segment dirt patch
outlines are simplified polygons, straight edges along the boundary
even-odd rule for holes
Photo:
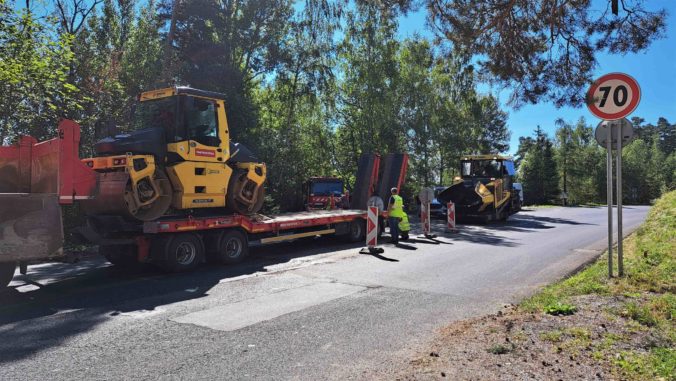
[[[669,346],[669,339],[658,337],[657,332],[625,316],[627,303],[650,297],[646,295],[636,297],[587,295],[576,297],[571,300],[577,308],[577,313],[567,316],[554,316],[542,313],[531,313],[520,311],[516,306],[507,306],[496,314],[452,324],[443,329],[425,352],[410,361],[403,371],[388,375],[401,380],[426,380],[430,379],[473,380],[587,380],[624,379],[625,377],[614,364],[622,359],[624,351],[648,351],[652,348]]]

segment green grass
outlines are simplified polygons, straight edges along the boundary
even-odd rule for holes
[[[564,334],[564,332],[560,330],[552,330],[554,331],[544,332],[540,333],[540,339],[546,341],[548,341],[554,343],[561,342]]]
[[[498,354],[496,355],[505,354],[510,352],[513,350],[513,346],[508,346],[500,344],[496,344],[486,350],[490,353],[493,354]]]
[[[666,380],[676,380],[676,350],[673,348],[654,348],[646,353],[639,353],[632,351],[621,351],[612,362],[620,369],[620,373],[624,376],[632,379],[653,380],[661,379]]]
[[[589,348],[592,342],[591,337],[591,332],[587,328],[581,327],[573,327],[567,329],[563,332],[566,338],[566,340],[559,345],[560,349],[577,356],[578,356],[584,348]]]
[[[543,308],[543,312],[552,315],[558,316],[563,315],[563,316],[572,315],[578,310],[575,306],[564,303],[558,302],[556,303],[547,305]]]
[[[532,209],[549,208],[553,208],[563,206],[560,204],[534,204],[532,205],[524,205],[523,208],[526,209]]]
[[[651,209],[645,222],[632,236],[624,240],[625,277],[607,279],[607,252],[595,262],[580,272],[555,284],[546,287],[537,294],[521,303],[520,308],[530,312],[543,312],[555,315],[566,315],[573,307],[571,297],[585,295],[622,296],[629,299],[622,308],[610,312],[608,319],[624,318],[629,331],[650,330],[666,340],[649,349],[626,350],[619,353],[612,352],[614,344],[624,339],[607,335],[592,344],[594,348],[592,356],[600,361],[612,354],[617,372],[627,379],[655,379],[676,380],[676,356],[674,348],[676,341],[676,298],[673,293],[676,289],[676,190],[662,196]],[[569,343],[574,347],[590,344],[590,337],[565,331],[553,331],[540,335],[544,341]]]

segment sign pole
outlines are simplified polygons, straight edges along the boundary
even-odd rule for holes
[[[641,90],[637,81],[626,73],[608,73],[595,80],[589,88],[586,94],[587,107],[592,114],[603,120],[597,127],[595,133],[595,138],[600,145],[607,149],[607,191],[608,213],[608,277],[613,278],[613,260],[612,251],[613,237],[612,212],[613,194],[612,145],[613,129],[616,129],[616,189],[618,225],[617,230],[618,238],[618,276],[622,277],[624,273],[623,262],[623,250],[622,241],[623,237],[622,204],[622,147],[632,141],[634,134],[633,125],[625,118],[634,111],[640,102]]]
[[[609,122],[607,130],[607,138],[606,143],[607,147],[607,192],[608,214],[608,274],[609,278],[613,278],[613,264],[612,247],[613,241],[612,212],[613,194],[612,151],[612,126],[613,122]]]
[[[623,227],[622,206],[622,199],[623,195],[622,190],[622,133],[625,121],[623,118],[617,125],[617,137],[616,160],[616,183],[617,191],[616,189],[617,207],[617,229],[618,245],[617,249],[618,259],[618,276],[621,277],[624,275],[623,266],[623,242],[622,244],[623,236],[622,231]]]

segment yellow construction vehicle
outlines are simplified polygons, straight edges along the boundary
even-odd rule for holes
[[[461,158],[460,165],[460,176],[456,177],[452,185],[439,193],[436,198],[443,203],[453,202],[455,204],[457,219],[462,220],[478,219],[486,222],[496,220],[505,220],[511,215],[519,211],[521,207],[519,190],[514,187],[514,180],[515,170],[513,160],[508,157],[497,155],[469,155]]]
[[[184,87],[174,87],[144,92],[139,95],[133,114],[130,131],[106,137],[95,144],[96,157],[81,160],[87,166],[96,171],[96,196],[82,201],[85,212],[90,215],[122,215],[142,221],[150,221],[168,213],[171,209],[181,211],[202,208],[224,208],[228,211],[246,215],[257,213],[262,206],[264,195],[263,184],[266,178],[266,166],[261,163],[242,145],[231,142],[223,94]]]

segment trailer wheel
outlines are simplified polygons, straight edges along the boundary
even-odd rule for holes
[[[365,221],[360,219],[354,219],[350,224],[350,229],[347,238],[349,242],[357,242],[364,241],[365,237]]]
[[[9,263],[0,263],[0,292],[7,286],[8,286],[12,279],[17,265],[13,262]]]
[[[189,233],[185,233],[170,237],[163,237],[159,238],[153,243],[154,247],[154,253],[158,258],[157,262],[165,271],[172,272],[184,272],[192,270],[202,262],[204,255],[204,248],[202,240],[197,235]]]
[[[99,254],[106,258],[107,261],[120,268],[133,268],[140,265],[137,259],[137,249],[135,245],[100,245],[98,250]]]
[[[238,230],[230,230],[223,232],[219,240],[218,251],[217,255],[221,263],[226,264],[232,264],[240,262],[249,255],[248,241],[245,234]]]

